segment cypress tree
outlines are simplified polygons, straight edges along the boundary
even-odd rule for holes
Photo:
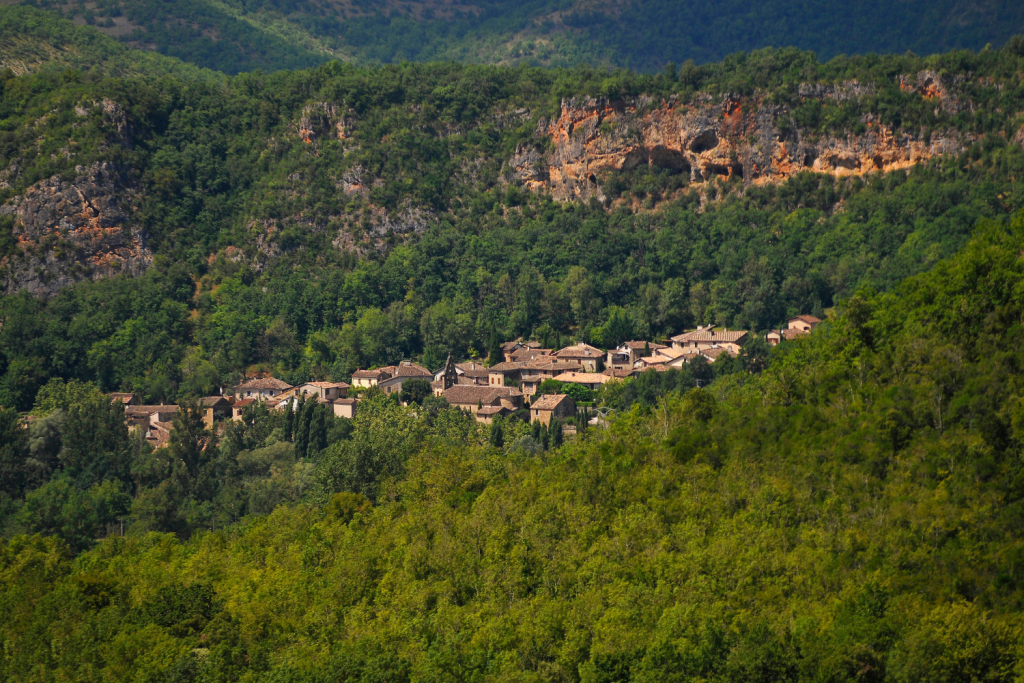
[[[289,400],[285,411],[284,428],[284,437],[286,441],[292,441],[293,439],[295,417],[294,414],[294,404]]]
[[[563,442],[562,419],[552,418],[549,424],[548,435],[548,440],[551,448],[556,448],[561,446]]]
[[[504,438],[502,421],[498,418],[495,418],[494,422],[492,423],[490,437],[490,445],[496,448],[502,448],[504,444]]]

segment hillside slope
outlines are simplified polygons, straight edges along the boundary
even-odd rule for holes
[[[233,73],[258,69],[302,68],[335,57],[359,63],[446,60],[482,63],[527,63],[553,66],[606,65],[656,71],[669,62],[712,62],[734,52],[788,46],[814,51],[825,60],[840,54],[899,53],[911,50],[923,55],[963,48],[978,50],[990,43],[998,47],[1016,33],[1024,32],[1024,8],[1008,0],[987,0],[981,3],[958,0],[891,2],[868,0],[837,4],[834,0],[750,2],[731,0],[681,4],[670,0],[634,0],[618,3],[577,0],[535,0],[513,3],[491,0],[472,3],[432,0],[377,3],[335,0],[185,0],[169,3],[158,0],[75,1],[60,2],[34,2],[126,41],[206,67]]]
[[[397,480],[386,483],[372,508],[362,497],[344,493],[328,505],[281,506],[268,517],[180,542],[168,534],[110,538],[74,560],[55,538],[18,537],[0,547],[0,669],[8,680],[334,681],[487,680],[550,681],[1018,681],[1024,644],[1021,516],[1024,497],[1022,413],[1024,220],[1009,225],[985,223],[959,255],[883,296],[861,293],[847,302],[843,314],[775,356],[763,377],[744,375],[622,414],[606,432],[543,454],[525,451],[520,440],[503,449],[437,424]],[[350,437],[320,455],[316,472],[344,468],[348,457],[371,459],[405,451],[417,417],[382,397],[367,404]],[[250,468],[264,450],[237,456]]]
[[[90,40],[99,55],[93,68],[67,72],[65,58],[39,62],[32,74],[4,74],[0,131],[0,273],[4,284],[0,402],[27,410],[50,377],[96,381],[106,390],[133,389],[148,401],[171,400],[227,381],[248,368],[263,368],[295,382],[315,377],[345,378],[355,369],[416,356],[435,366],[447,356],[485,355],[492,338],[530,334],[611,344],[625,331],[654,339],[700,323],[765,330],[798,313],[822,312],[863,285],[884,289],[956,252],[980,217],[1003,218],[1024,207],[1023,52],[1019,44],[981,53],[843,59],[824,64],[796,50],[770,51],[659,75],[444,64],[355,67],[336,62],[306,71],[219,77],[210,71],[179,78],[166,73],[176,60],[125,49],[112,40],[18,7],[19,20],[42,19],[61,29],[41,43],[82,60]],[[189,357],[212,363],[198,376]],[[630,322],[605,333],[611,319]]]

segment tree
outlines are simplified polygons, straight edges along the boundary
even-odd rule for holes
[[[492,366],[504,361],[504,357],[500,340],[496,330],[492,326],[492,329],[488,344],[488,352],[487,365]]]
[[[491,429],[489,438],[489,442],[492,447],[500,449],[504,444],[504,437],[503,422],[500,417],[495,417],[491,425]]]
[[[0,491],[12,497],[20,496],[26,480],[25,464],[28,454],[27,434],[21,427],[18,413],[14,410],[0,407]]]
[[[125,421],[123,405],[99,393],[94,393],[69,406],[62,430],[62,445],[59,458],[64,471],[79,488],[86,489],[104,480],[115,479],[123,482],[128,486],[132,486],[131,469],[132,449]]]
[[[549,423],[548,434],[548,442],[551,448],[557,448],[561,446],[563,442],[563,423],[561,419],[553,417]]]
[[[205,428],[203,405],[196,401],[187,401],[179,406],[179,410],[174,417],[168,448],[169,455],[176,467],[180,467],[192,484],[198,478],[201,468],[210,456],[207,451],[215,444],[214,435]]]
[[[406,379],[402,384],[402,390],[400,394],[400,400],[405,403],[410,404],[421,404],[426,397],[432,395],[433,391],[430,382],[423,378],[417,378]]]

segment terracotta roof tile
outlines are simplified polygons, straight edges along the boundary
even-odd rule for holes
[[[541,397],[533,402],[530,407],[533,410],[553,410],[565,400],[571,400],[566,394],[549,394]]]

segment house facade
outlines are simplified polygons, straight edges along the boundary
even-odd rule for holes
[[[215,421],[222,419],[230,419],[232,415],[233,400],[220,396],[204,397],[201,402],[204,422],[208,429],[212,429]]]
[[[481,417],[476,414],[482,408],[489,407],[504,407],[511,413],[523,406],[523,393],[512,387],[499,387],[468,385],[456,385],[444,391],[442,395],[451,405],[471,413],[480,421]]]
[[[308,382],[294,387],[294,391],[295,395],[316,395],[327,401],[332,401],[338,398],[345,398],[350,385],[343,382]]]
[[[582,368],[588,372],[597,372],[604,369],[598,365],[603,364],[605,355],[601,350],[584,343],[579,343],[559,350],[554,355],[558,360],[578,363]]]
[[[736,330],[730,331],[726,328],[719,330],[712,325],[700,327],[696,330],[672,337],[672,348],[680,350],[692,350],[691,352],[700,351],[706,348],[724,348],[738,354],[749,335],[746,331],[740,331]]]
[[[352,375],[351,387],[367,388],[378,385],[382,381],[391,377],[391,374],[383,369],[378,369],[374,370],[356,370]]]
[[[416,378],[425,380],[429,383],[433,381],[434,377],[432,373],[424,367],[409,361],[404,361],[398,366],[396,366],[394,371],[390,377],[379,381],[378,385],[386,394],[400,393],[402,389],[403,384],[410,379]]]
[[[562,394],[549,394],[539,398],[531,404],[530,409],[531,421],[537,421],[545,425],[549,425],[552,419],[563,419],[574,416],[576,412],[576,404],[569,396]]]
[[[293,387],[285,382],[273,377],[265,377],[246,381],[235,387],[233,392],[236,399],[243,399],[247,398],[251,399],[264,400],[278,396]]]
[[[339,398],[332,401],[332,406],[334,414],[337,417],[352,419],[355,417],[357,404],[356,398]]]

